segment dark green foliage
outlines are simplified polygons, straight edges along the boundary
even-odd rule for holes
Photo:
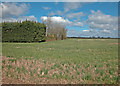
[[[3,22],[2,25],[2,41],[5,42],[38,42],[45,41],[46,27],[45,25],[38,22],[29,21],[25,20],[27,21],[19,22]]]

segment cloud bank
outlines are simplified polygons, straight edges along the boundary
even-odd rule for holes
[[[78,37],[81,36],[79,37],[83,36],[90,37],[88,36],[94,37],[92,36],[98,37],[98,36],[102,37],[100,36],[105,37],[118,37],[118,18],[110,15],[107,15],[103,13],[99,10],[96,12],[92,10],[90,15],[88,15],[88,19],[86,20],[85,24],[88,25],[88,29],[86,30],[81,30],[69,29],[68,32],[68,36],[72,36],[70,37],[74,36]]]
[[[118,18],[113,16],[104,14],[99,10],[97,12],[93,11],[91,11],[91,13],[88,17],[87,23],[88,23],[90,29],[97,29],[101,30],[105,32],[115,31],[118,30]]]
[[[0,6],[1,7],[0,12],[1,13],[0,16],[1,19],[0,22],[4,21],[2,22],[6,21],[4,22],[12,22],[21,21],[25,21],[26,19],[32,21],[37,21],[37,19],[34,15],[28,16],[24,16],[22,15],[26,14],[29,10],[30,5],[28,4],[23,3],[21,4],[16,3],[12,3],[4,2],[6,3],[1,3]]]
[[[3,19],[6,18],[15,17],[19,17],[17,16],[23,15],[28,11],[29,7],[29,5],[27,5],[23,3],[23,4],[14,3],[10,3],[4,2],[6,3],[1,3],[0,6],[2,7],[2,11],[1,9],[0,12],[3,14],[1,15],[0,15]]]

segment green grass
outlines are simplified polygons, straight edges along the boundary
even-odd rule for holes
[[[4,56],[16,58],[27,57],[34,57],[36,59],[43,58],[41,59],[54,59],[54,61],[58,60],[63,61],[71,61],[75,63],[86,62],[86,63],[89,62],[100,61],[100,62],[109,60],[110,59],[117,59],[118,55],[117,48],[118,46],[114,44],[109,44],[112,43],[117,43],[117,40],[115,39],[82,39],[71,39],[67,40],[57,41],[52,42],[36,43],[3,43],[2,46],[3,52],[2,50],[3,56]],[[44,61],[46,64],[46,60]],[[20,48],[17,48],[18,47]],[[62,58],[59,58],[60,57]]]
[[[38,75],[37,74],[37,67],[36,70],[26,70],[25,66],[17,67],[16,69],[18,72],[19,73],[27,71],[31,73],[30,74],[32,77],[34,73],[35,74],[39,77],[44,71],[44,75],[40,77],[49,77],[49,79],[61,79],[61,78],[70,80],[74,79],[79,81],[79,83],[87,83],[87,81],[89,81],[95,83],[116,83],[117,78],[118,78],[116,74],[114,73],[118,71],[116,67],[117,65],[118,67],[118,46],[117,44],[113,44],[111,43],[116,43],[119,41],[116,39],[65,39],[67,40],[62,40],[50,42],[36,43],[2,43],[2,55],[7,57],[8,58],[17,58],[15,59],[9,59],[9,62],[13,63],[14,61],[17,62],[16,60],[21,60],[19,59],[24,58],[27,62],[27,60],[31,60],[31,63],[27,63],[28,66],[29,64],[29,68],[32,68],[36,66],[36,62],[39,60],[42,60],[44,65],[44,68],[40,69]],[[48,72],[52,70],[58,70],[58,73],[52,73],[50,77]],[[86,82],[80,82],[80,77]],[[13,67],[9,65],[7,69],[11,69]],[[2,63],[5,64],[6,62],[7,61],[3,60]],[[50,66],[48,65],[51,63],[55,63]],[[7,73],[6,71],[6,75],[8,75]],[[33,59],[34,61],[34,62],[32,61]]]

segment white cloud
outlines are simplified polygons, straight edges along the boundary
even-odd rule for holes
[[[74,29],[68,29],[67,32],[68,30],[67,35],[69,37],[94,37],[92,36],[97,37],[118,37],[118,33],[117,35],[116,32],[110,32],[106,30],[107,31],[103,31],[91,30],[93,31],[87,30],[82,30],[82,31]]]
[[[1,12],[0,17],[2,17],[2,20],[0,22],[4,21],[7,22],[12,22],[21,21],[19,20],[24,21],[27,20],[25,19],[32,21],[37,21],[37,18],[34,16],[33,15],[29,16],[21,16],[23,15],[27,12],[30,6],[31,5],[23,3],[21,4],[16,3],[12,3],[4,2],[6,3],[1,3],[0,6],[2,9],[2,11],[0,8],[0,14]]]
[[[0,3],[0,18],[2,18],[2,5]]]
[[[90,31],[88,30],[83,30],[83,32]]]
[[[119,2],[119,0],[1,0],[1,2],[7,2],[5,1],[10,2]]]
[[[64,12],[68,12],[68,11],[77,9],[81,7],[81,6],[80,2],[66,2],[64,8]]]
[[[73,27],[74,26],[83,27],[84,25],[84,23],[82,22],[72,22]]]
[[[63,0],[61,1],[70,2],[95,2],[99,0]]]
[[[50,17],[52,22],[55,23],[59,23],[63,25],[74,26],[76,26],[81,27],[85,25],[81,22],[74,22],[67,20],[69,19],[64,19],[63,17],[53,16],[54,17]],[[46,22],[48,18],[47,16],[42,16],[41,19],[42,21]]]
[[[25,21],[26,19],[30,21],[37,21],[37,18],[36,17],[32,15],[33,16],[24,16],[16,18],[6,18],[1,20],[3,21],[0,21],[1,22],[14,22],[21,21]]]
[[[92,10],[90,16],[89,14],[88,19],[86,23],[86,24],[90,25],[87,27],[90,29],[86,30],[79,31],[77,30],[69,30],[68,32],[68,36],[81,36],[79,37],[84,36],[90,37],[94,36],[99,37],[97,36],[106,37],[118,37],[118,18],[114,16],[104,14],[100,11],[99,10],[96,12]]]
[[[6,3],[1,3],[0,5],[2,6],[2,10],[0,10],[0,12],[3,14],[1,15],[0,16],[2,16],[2,18],[8,18],[13,17],[17,17],[24,14],[28,11],[29,7],[30,6],[23,3],[21,4],[16,3],[12,3],[4,2]]]
[[[87,23],[88,23],[90,28],[93,29],[107,30],[118,30],[118,18],[113,16],[104,14],[100,11],[99,10],[96,12],[92,10],[91,13],[93,13],[89,15],[88,18]]]
[[[73,30],[68,30],[68,34],[67,32],[68,36],[83,37],[81,36],[88,37],[93,37],[93,36],[97,37],[101,36],[99,37],[118,37],[118,18],[114,16],[104,14],[100,11],[99,10],[96,12],[92,10],[90,16],[89,14],[88,19],[86,23],[87,24],[89,25],[88,29],[89,28],[88,30],[84,30],[80,31],[82,30],[78,30],[72,29]]]
[[[53,12],[49,13],[48,12],[48,16],[54,16],[56,14]]]
[[[119,2],[119,0],[60,0],[58,1],[65,2]]]
[[[55,0],[55,4],[57,5],[58,4],[58,0]]]
[[[32,16],[23,16],[18,18],[17,20],[20,21],[25,21],[26,19],[30,21],[37,21],[37,18],[35,16],[31,15]]]
[[[55,11],[57,12],[50,11],[52,12],[48,13],[48,16],[53,16],[57,15],[61,16],[64,15],[64,12],[63,12],[59,10]]]
[[[4,18],[6,19],[2,19],[0,22],[0,23],[3,22],[16,22],[18,20],[14,18]]]
[[[62,12],[58,10],[57,13],[59,15],[63,15],[63,12]]]
[[[105,30],[104,28],[103,32],[110,33],[112,32],[109,30]]]
[[[93,21],[98,23],[99,24],[107,24],[110,23],[108,24],[117,23],[117,17],[112,17],[114,16],[103,14],[99,9],[97,12],[93,11],[91,11],[92,14],[88,16],[89,22]]]
[[[43,7],[43,9],[48,10],[52,8],[49,7]]]
[[[65,19],[61,17],[53,16],[54,17],[50,17],[52,22],[53,22],[56,23],[54,22],[65,24],[70,24],[71,22],[67,19]],[[44,16],[42,16],[41,19],[43,21],[47,21],[48,17]]]
[[[77,17],[84,16],[84,13],[82,12],[78,12],[76,13],[71,13],[66,15],[66,17],[71,18]]]

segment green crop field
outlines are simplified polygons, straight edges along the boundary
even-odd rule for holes
[[[81,84],[117,84],[118,82],[118,40],[116,39],[65,39],[67,40],[62,40],[49,42],[35,43],[2,43],[2,65],[3,79],[3,83],[37,83],[56,84],[60,83],[62,84],[66,83],[67,84],[74,84],[72,83]]]

